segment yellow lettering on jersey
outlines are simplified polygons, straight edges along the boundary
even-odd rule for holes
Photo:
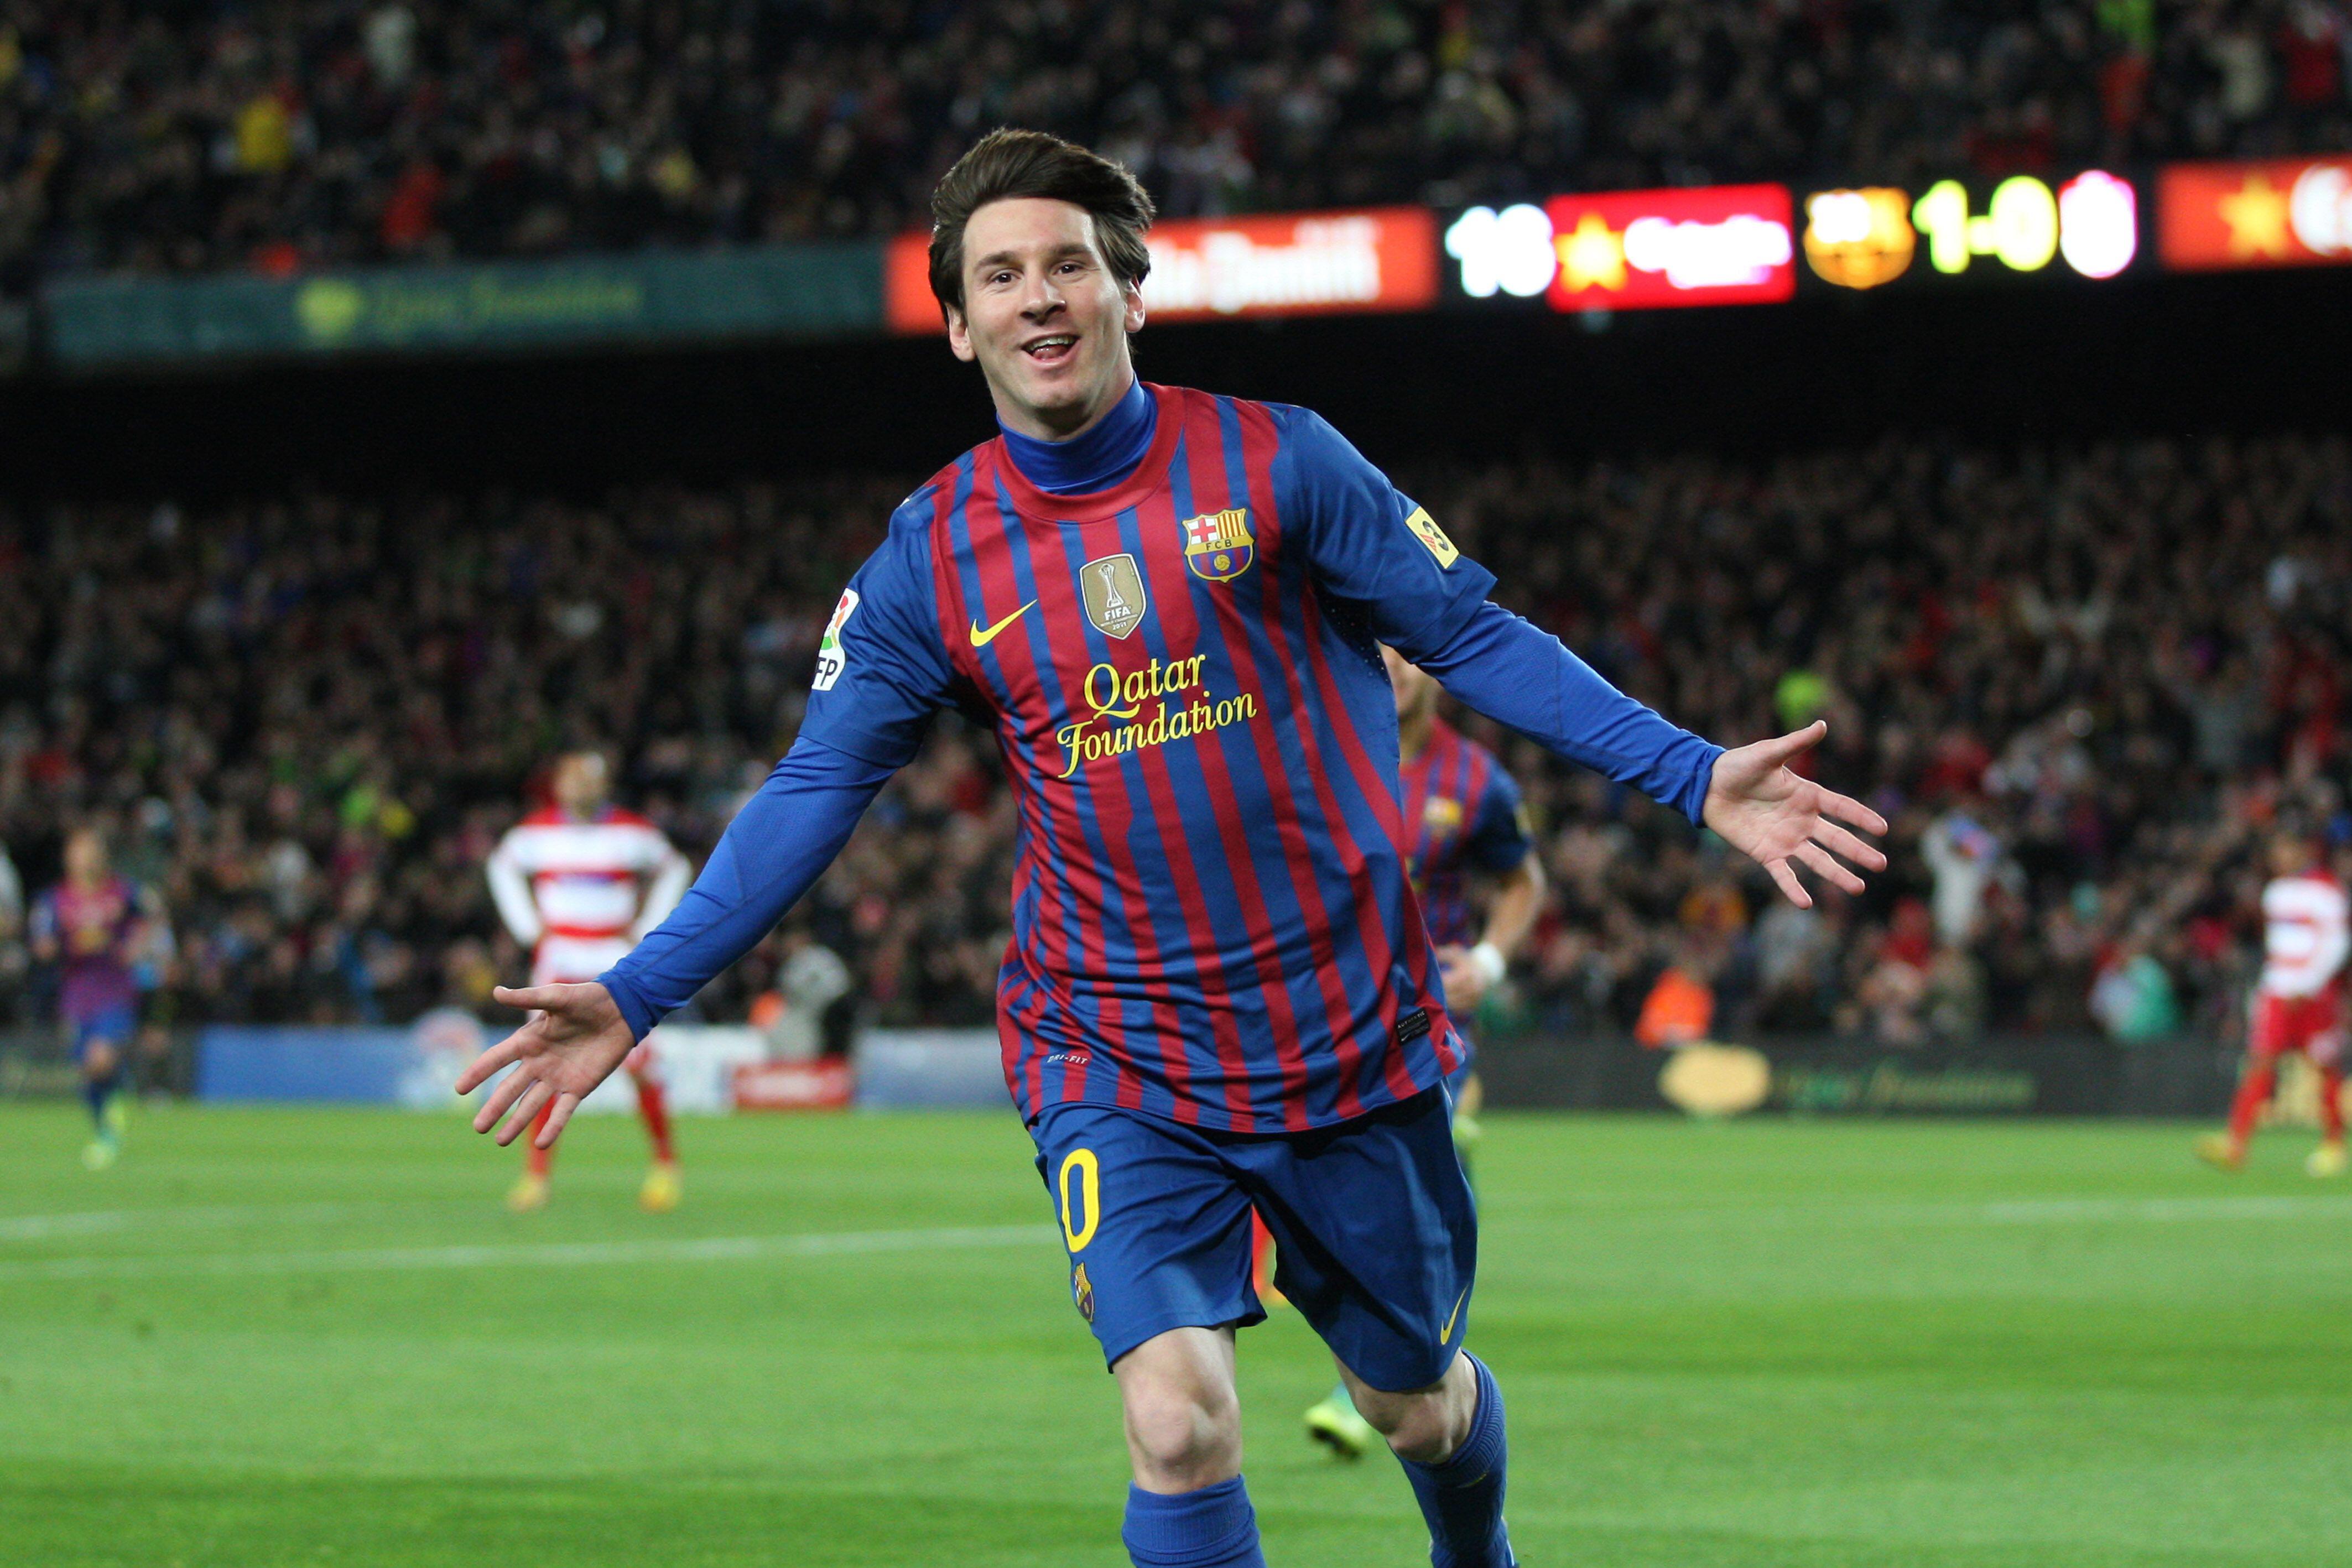
[[[1091,666],[1080,687],[1092,716],[1060,727],[1055,737],[1066,752],[1066,767],[1058,777],[1070,778],[1081,764],[1123,755],[1198,735],[1259,716],[1255,694],[1244,692],[1232,698],[1215,699],[1203,690],[1205,654],[1162,664],[1154,656],[1143,669],[1123,674],[1108,662]],[[1143,716],[1146,704],[1157,701],[1157,709],[1147,721]]]

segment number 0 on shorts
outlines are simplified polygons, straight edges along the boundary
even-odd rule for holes
[[[1097,1156],[1091,1149],[1082,1147],[1072,1150],[1061,1166],[1057,1183],[1061,1219],[1069,1252],[1075,1254],[1084,1249],[1095,1236],[1099,1216],[1099,1176]],[[1082,1216],[1075,1217],[1072,1186],[1074,1173],[1080,1189],[1076,1207],[1083,1210]],[[1082,1217],[1082,1228],[1076,1220]]]

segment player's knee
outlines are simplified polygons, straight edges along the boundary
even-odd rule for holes
[[[85,1051],[84,1069],[86,1076],[94,1081],[110,1078],[115,1073],[119,1059],[115,1049],[110,1043],[100,1041],[90,1044]]]
[[[1126,1426],[1130,1449],[1139,1477],[1166,1490],[1191,1490],[1223,1479],[1237,1469],[1240,1437],[1238,1401],[1230,1389],[1191,1384],[1155,1383],[1129,1389],[1126,1401]]]
[[[1452,1454],[1466,1437],[1475,1411],[1475,1382],[1450,1375],[1427,1387],[1403,1392],[1385,1392],[1360,1386],[1354,1392],[1359,1411],[1370,1425],[1383,1435],[1392,1450],[1403,1458],[1423,1463],[1438,1463]]]

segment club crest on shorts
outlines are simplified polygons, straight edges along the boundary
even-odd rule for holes
[[[1095,1315],[1095,1297],[1094,1291],[1084,1263],[1074,1266],[1072,1280],[1072,1289],[1075,1304],[1086,1321],[1091,1323]]]
[[[1254,561],[1254,538],[1249,529],[1247,507],[1236,507],[1188,518],[1182,523],[1187,565],[1194,575],[1210,581],[1226,581],[1246,570]]]
[[[1122,553],[1089,560],[1078,570],[1084,605],[1090,622],[1108,637],[1126,638],[1139,627],[1148,607],[1145,586],[1133,555]]]

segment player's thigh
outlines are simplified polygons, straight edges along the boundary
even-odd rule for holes
[[[2248,1052],[2257,1065],[2274,1061],[2278,1057],[2299,1050],[2298,1030],[2299,1019],[2294,998],[2257,992],[2248,1012]]]
[[[2297,998],[2283,1031],[2285,1050],[2302,1052],[2316,1068],[2339,1067],[2344,1051],[2338,1013],[2332,998],[2323,996]]]
[[[1250,1285],[1250,1206],[1240,1181],[1207,1139],[1176,1124],[1110,1107],[1068,1103],[1049,1107],[1031,1128],[1044,1179],[1068,1256],[1073,1302],[1100,1343],[1108,1365],[1171,1328],[1252,1325],[1265,1315]]]
[[[108,1008],[73,1023],[73,1060],[86,1071],[97,1074],[110,1073],[119,1066],[137,1025],[134,1011],[128,1008]]]
[[[1254,1199],[1276,1240],[1276,1284],[1358,1378],[1377,1390],[1426,1389],[1443,1378],[1465,1333],[1476,1258],[1476,1217],[1471,1191],[1454,1147],[1446,1097],[1435,1090],[1335,1128],[1246,1145],[1235,1156],[1245,1161]]]

